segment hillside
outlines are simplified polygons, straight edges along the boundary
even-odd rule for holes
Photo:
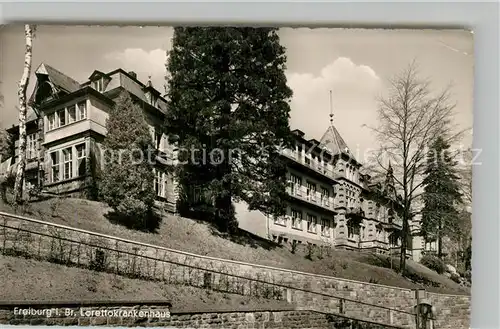
[[[166,247],[198,254],[252,263],[361,281],[405,288],[425,287],[428,291],[451,294],[469,294],[469,290],[415,262],[408,261],[408,267],[413,279],[421,283],[418,284],[400,276],[394,270],[398,264],[397,259],[373,254],[340,250],[330,250],[321,254],[316,251],[309,260],[305,249],[300,249],[292,253],[289,246],[281,246],[243,231],[239,238],[230,238],[222,235],[206,223],[171,215],[163,214],[161,223],[155,233],[139,232],[111,222],[107,217],[110,209],[101,203],[80,199],[67,198],[69,199],[49,200],[33,203],[22,209],[17,209],[18,214],[60,224]],[[11,206],[0,203],[0,211],[15,213]]]
[[[208,309],[217,304],[218,309],[275,309],[290,308],[290,304],[286,302],[219,292],[186,286],[172,285],[156,282],[125,278],[111,274],[70,267],[20,258],[9,257],[0,255],[0,291],[2,291],[2,300],[17,301],[71,301],[94,300],[110,300],[117,301],[121,300],[140,301],[163,300],[172,302],[172,311],[188,311]]]

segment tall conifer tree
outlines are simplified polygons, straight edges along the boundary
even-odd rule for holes
[[[242,200],[248,203],[250,209],[257,209],[273,215],[283,215],[285,210],[283,201],[286,185],[285,168],[277,154],[281,146],[290,146],[291,134],[289,126],[289,100],[293,93],[287,85],[284,71],[286,62],[285,49],[280,44],[276,29],[269,28],[203,27],[179,27],[174,30],[173,47],[166,67],[170,76],[168,84],[169,114],[166,121],[166,130],[177,139],[180,152],[179,157],[182,164],[178,167],[179,183],[184,195],[189,195],[189,186],[197,185],[210,192],[213,219],[222,231],[234,232],[237,226],[232,202]]]
[[[455,167],[457,162],[452,159],[449,150],[450,146],[442,137],[438,137],[431,147],[427,155],[427,166],[425,171],[423,200],[424,202],[424,207],[422,211],[422,231],[427,238],[436,238],[438,243],[438,257],[443,258],[443,236],[454,233],[460,222],[460,213],[456,208],[458,204],[462,203],[462,198],[460,190],[459,178]]]
[[[103,143],[103,151],[102,158],[103,162],[102,175],[99,181],[100,192],[103,199],[116,213],[124,223],[138,229],[151,229],[150,225],[154,225],[153,207],[155,198],[153,165],[151,161],[153,148],[152,139],[144,114],[140,106],[134,102],[128,92],[122,92],[109,112],[109,116],[106,123],[107,135]]]

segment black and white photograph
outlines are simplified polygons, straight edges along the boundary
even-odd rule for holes
[[[0,325],[134,327],[195,328],[408,329],[470,329],[472,269],[472,167],[481,165],[481,150],[473,148],[474,33],[470,30],[322,28],[281,28],[229,26],[108,26],[11,24],[0,27]]]

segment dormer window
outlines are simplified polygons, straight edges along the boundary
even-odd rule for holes
[[[99,92],[103,92],[104,90],[104,79],[102,78],[99,79],[94,81],[93,84],[94,89],[95,89]]]
[[[153,86],[151,81],[151,77],[149,77],[149,79],[143,89],[146,100],[149,104],[155,107],[156,107],[158,99],[159,93]]]
[[[91,81],[91,85],[96,91],[101,92],[101,93],[105,91],[107,85],[111,79],[111,77],[104,73],[96,70],[92,74],[89,78],[89,81]]]

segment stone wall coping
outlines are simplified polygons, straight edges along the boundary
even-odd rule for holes
[[[125,300],[121,301],[117,300],[107,300],[95,301],[91,300],[71,301],[54,301],[32,300],[34,301],[26,300],[21,301],[0,301],[0,309],[10,309],[16,307],[28,307],[36,309],[37,308],[41,309],[50,307],[55,308],[87,307],[117,307],[124,306],[122,307],[131,306],[161,306],[171,308],[173,304],[169,301],[161,300],[140,300],[142,301]]]
[[[0,211],[0,216],[4,216],[50,226],[92,235],[123,242],[163,250],[188,256],[196,257],[204,259],[230,263],[234,264],[260,268],[264,269],[280,271],[296,274],[304,275],[318,278],[333,279],[340,281],[350,282],[352,283],[397,290],[401,291],[412,292],[412,289],[378,284],[353,280],[342,278],[318,274],[293,270],[282,268],[250,263],[214,257],[196,254],[155,245],[108,235],[76,228],[59,224],[44,221],[14,214],[6,213]],[[462,295],[440,294],[434,293],[435,295],[452,297],[457,296],[464,296],[471,297],[468,295]]]
[[[231,308],[219,308],[214,306],[213,307],[190,309],[185,309],[177,310],[174,308],[169,312],[173,315],[195,314],[208,313],[243,313],[266,312],[281,312],[304,311],[310,311],[309,309],[305,310],[300,310],[294,307],[294,306],[270,308],[266,309],[265,308],[253,307],[245,309],[246,308],[239,308],[238,306]]]

